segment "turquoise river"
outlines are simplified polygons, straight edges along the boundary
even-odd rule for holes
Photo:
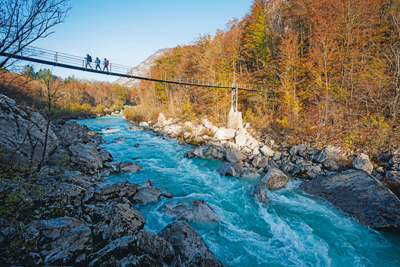
[[[220,220],[216,222],[188,222],[199,233],[215,255],[224,264],[230,266],[400,266],[400,235],[376,231],[362,225],[348,216],[326,201],[310,196],[299,188],[301,181],[289,182],[283,189],[267,192],[271,205],[257,204],[250,194],[253,185],[260,182],[260,178],[252,180],[220,176],[216,171],[222,162],[211,159],[188,159],[183,156],[195,147],[187,145],[179,146],[177,140],[167,138],[163,139],[151,132],[140,130],[133,131],[128,129],[130,125],[124,118],[115,116],[81,120],[80,124],[85,124],[91,129],[100,132],[107,143],[103,146],[111,152],[116,161],[134,161],[145,168],[138,173],[122,173],[110,176],[107,183],[123,180],[139,184],[149,178],[154,185],[160,188],[166,188],[175,196],[171,199],[160,198],[157,202],[135,206],[146,218],[145,229],[157,233],[167,225],[177,219],[163,213],[163,207],[170,202],[188,203],[194,199],[204,200],[218,213]],[[112,140],[124,136],[128,139],[117,143]],[[137,142],[140,146],[134,147]]]

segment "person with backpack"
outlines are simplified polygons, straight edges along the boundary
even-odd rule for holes
[[[103,65],[104,63],[103,72],[106,68],[108,73],[109,72],[108,65],[109,67],[109,62],[105,57],[104,60]]]
[[[90,64],[92,61],[92,57],[88,54],[87,53],[86,62],[86,69],[88,66],[92,69],[93,69]]]
[[[100,60],[97,56],[96,58],[96,62],[95,60],[96,66],[96,71],[97,69],[98,67],[101,72],[100,61]]]

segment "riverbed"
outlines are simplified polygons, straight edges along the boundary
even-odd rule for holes
[[[188,145],[178,145],[179,141],[167,137],[163,139],[152,132],[140,130],[129,130],[131,124],[119,116],[80,120],[79,122],[102,134],[103,138],[107,143],[103,145],[117,161],[132,161],[144,167],[139,173],[121,173],[109,176],[107,183],[123,180],[140,184],[149,178],[157,188],[166,188],[175,196],[171,199],[162,198],[157,202],[134,206],[146,219],[145,229],[157,233],[176,218],[163,213],[163,207],[170,202],[189,204],[191,200],[198,199],[206,201],[218,214],[219,222],[188,222],[199,233],[215,255],[223,264],[231,266],[400,266],[400,236],[392,233],[375,231],[357,222],[326,201],[310,196],[299,188],[301,181],[289,182],[282,190],[266,191],[271,204],[258,204],[250,194],[253,185],[260,182],[260,178],[248,179],[220,176],[216,171],[222,162],[211,159],[190,159],[183,156],[196,147]],[[128,139],[113,143],[114,139],[124,136]]]

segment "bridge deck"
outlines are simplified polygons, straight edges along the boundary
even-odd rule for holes
[[[85,58],[51,51],[33,47],[28,50],[28,56],[22,54],[20,55],[0,52],[0,56],[43,64],[83,71],[106,75],[109,75],[123,77],[150,81],[166,83],[179,85],[183,85],[201,87],[215,88],[234,89],[248,91],[257,91],[259,90],[242,88],[236,86],[224,86],[212,84],[204,84],[204,79],[202,84],[189,82],[175,81],[164,79],[158,79],[147,77],[136,76],[129,74],[131,67],[110,63],[110,71],[104,71],[86,68],[86,62]],[[95,63],[91,62],[92,67],[95,67]]]

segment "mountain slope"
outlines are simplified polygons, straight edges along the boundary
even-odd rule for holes
[[[131,69],[127,74],[131,74],[134,76],[148,77],[148,72],[154,61],[155,60],[161,57],[167,52],[171,49],[169,48],[165,48],[157,51],[137,66]],[[126,87],[135,88],[140,84],[140,80],[122,77],[117,80],[116,79],[116,83]]]

